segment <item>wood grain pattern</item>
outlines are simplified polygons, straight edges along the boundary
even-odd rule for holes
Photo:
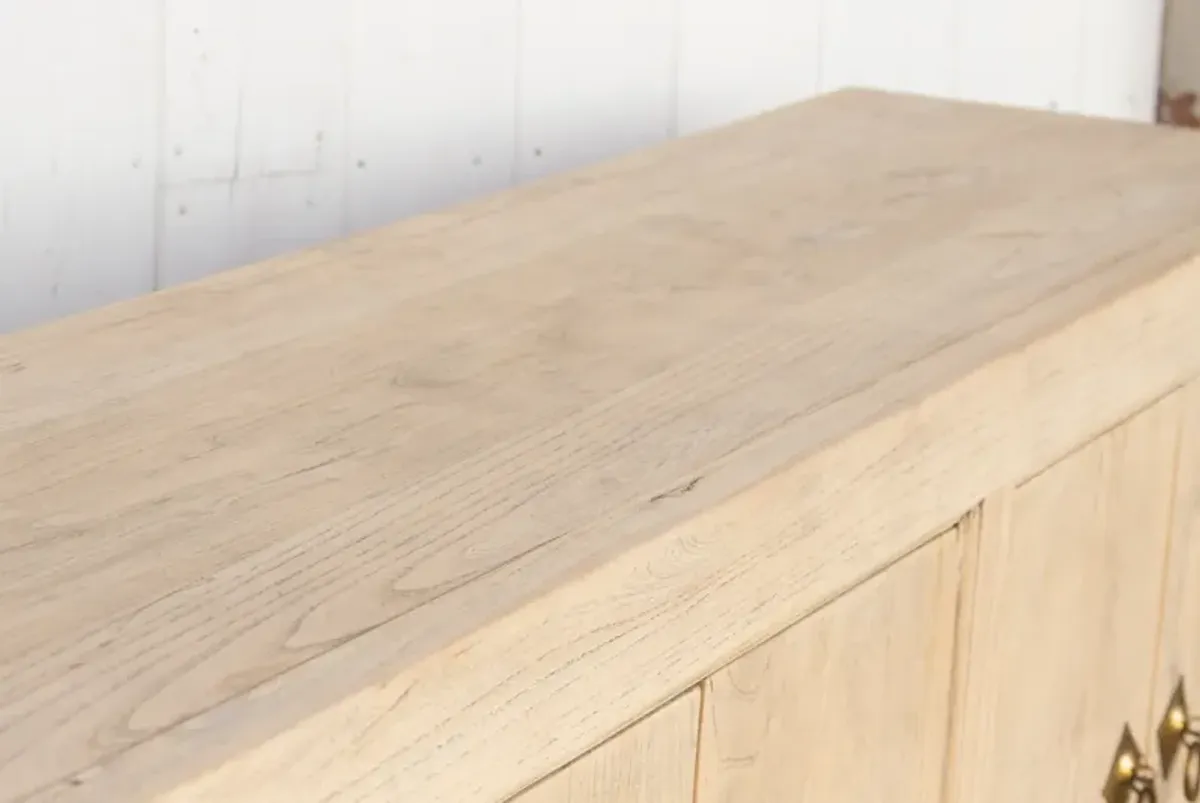
[[[1200,144],[1183,132],[867,92],[846,92],[437,215],[0,340],[0,800],[46,801],[441,801],[494,803],[567,762],[916,545],[996,488],[1030,474],[1200,371],[1200,226]]]
[[[957,755],[950,801],[995,801],[1049,799],[1082,803],[1097,799],[1123,727],[1128,723],[1144,750],[1152,747],[1150,717],[1159,634],[1158,628],[1169,539],[1181,408],[1177,392],[1016,488],[996,494],[984,503],[976,579],[970,611],[962,623],[970,638],[959,670],[963,688],[957,712]]]
[[[964,570],[963,537],[956,527],[717,673],[705,683],[697,803],[757,803],[761,801],[884,800],[899,803],[922,803],[939,800],[947,746],[957,606]],[[963,523],[968,532],[975,516]]]
[[[511,803],[693,803],[700,708],[700,691],[692,690],[614,737],[553,775],[512,799]]]

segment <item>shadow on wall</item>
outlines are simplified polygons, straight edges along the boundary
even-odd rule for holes
[[[0,332],[9,331],[145,293],[154,287],[155,205],[153,170],[131,165],[127,171],[73,176],[67,170],[27,171],[23,176],[0,175]]]
[[[146,0],[15,2],[0,2],[0,204],[0,330],[16,328],[308,245],[736,118],[844,85],[865,85],[1143,120],[1153,116],[1162,20],[1158,0],[1011,0],[1007,2],[844,0],[431,0],[399,3],[386,0]],[[1197,13],[1198,0],[1175,0],[1175,12]]]
[[[251,263],[487,195],[544,175],[582,166],[668,138],[666,125],[649,136],[631,136],[619,112],[575,114],[577,130],[570,138],[559,138],[553,147],[536,144],[518,147],[511,116],[490,126],[444,132],[424,131],[415,142],[414,132],[373,130],[342,149],[343,158],[305,171],[258,174],[220,182],[195,181],[169,186],[163,196],[156,263],[157,287],[168,287],[199,279],[225,269]]]
[[[33,174],[6,180],[0,223],[0,332],[10,331],[206,276],[501,190],[516,183],[593,162],[667,138],[670,121],[654,126],[624,122],[615,113],[574,116],[571,137],[559,136],[553,146],[536,143],[517,148],[511,117],[492,126],[413,142],[412,132],[371,132],[371,136],[333,151],[341,158],[316,161],[307,169],[177,181],[157,189],[153,171],[140,164],[119,175],[84,177]]]

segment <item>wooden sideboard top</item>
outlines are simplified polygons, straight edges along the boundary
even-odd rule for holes
[[[1154,127],[848,90],[597,167],[0,339],[0,801],[115,801],[491,801],[516,791],[912,547],[1002,482],[1029,473],[1200,370],[1200,162],[1200,135]]]

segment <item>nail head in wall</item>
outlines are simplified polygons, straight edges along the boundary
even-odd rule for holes
[[[324,141],[324,131],[318,131],[315,135],[315,141],[319,143]]]
[[[475,166],[480,166],[482,163],[482,158],[479,156],[475,156],[472,160],[472,164]]]
[[[365,160],[361,159],[357,161],[357,166],[360,170],[361,169],[365,168],[366,164]]]
[[[176,145],[174,149],[174,155],[178,157],[182,155],[183,151],[182,146]]]
[[[540,157],[544,154],[541,148],[535,148],[534,150],[534,154],[536,157]]]
[[[187,207],[184,205],[180,205],[178,208],[178,215],[182,216],[187,214]]]
[[[193,33],[197,36],[200,32],[199,28],[193,28]]]

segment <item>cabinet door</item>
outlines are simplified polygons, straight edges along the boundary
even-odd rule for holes
[[[1127,722],[1141,748],[1150,753],[1152,703],[1181,414],[1181,394],[1173,394],[1021,485],[984,501],[972,598],[965,607],[959,642],[959,692],[956,699],[956,752],[948,787],[952,803],[1005,803],[1028,800],[1080,803],[1098,802],[1123,727]]]
[[[551,776],[512,799],[510,803],[693,803],[693,798],[699,717],[699,692],[693,689],[614,737]]]
[[[1188,706],[1193,717],[1200,716],[1200,382],[1194,382],[1181,393],[1183,410],[1172,524],[1171,556],[1168,562],[1169,591],[1164,604],[1162,649],[1156,686],[1154,711],[1156,728],[1166,714],[1172,693],[1180,679],[1184,681]],[[1172,763],[1170,777],[1161,781],[1159,800],[1165,803],[1182,803],[1185,799],[1181,775],[1184,769],[1184,754],[1178,753]],[[1163,763],[1156,743],[1151,749],[1156,765]]]
[[[966,522],[913,553],[713,676],[705,683],[697,796],[697,803],[827,803],[831,801],[888,801],[892,803],[931,803],[939,795],[946,744],[952,670],[955,610],[961,571],[960,546]]]

